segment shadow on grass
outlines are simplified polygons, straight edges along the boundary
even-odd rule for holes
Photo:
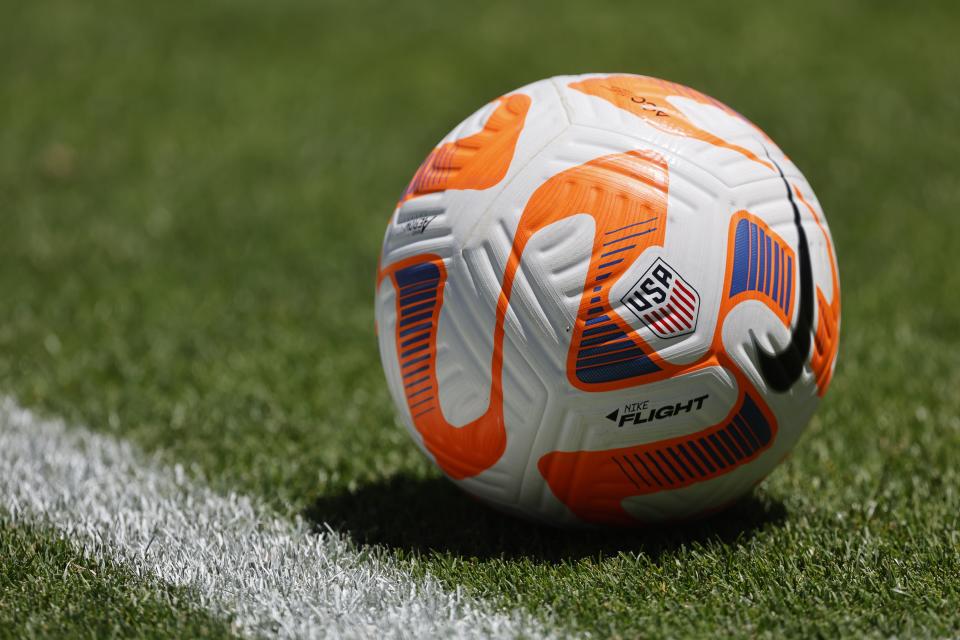
[[[511,558],[553,563],[590,557],[610,557],[622,552],[640,553],[656,559],[665,552],[690,543],[742,544],[765,526],[778,524],[786,518],[786,510],[781,502],[759,497],[752,493],[726,510],[713,516],[681,524],[635,530],[596,531],[592,530],[562,530],[523,521],[500,513],[473,499],[443,478],[420,479],[400,476],[390,480],[365,486],[356,492],[322,497],[305,511],[305,516],[319,526],[328,525],[359,543],[380,545],[418,554],[438,552],[482,559]]]

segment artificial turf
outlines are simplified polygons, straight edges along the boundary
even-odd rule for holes
[[[471,5],[296,1],[133,4],[56,2],[4,3],[0,43],[0,390],[29,406],[133,440],[145,449],[194,466],[217,486],[260,495],[279,510],[331,523],[359,541],[391,547],[414,567],[500,603],[553,617],[562,628],[608,636],[849,635],[948,636],[960,633],[960,474],[960,277],[953,261],[960,244],[956,147],[960,140],[960,11],[951,3],[862,2],[698,4],[495,2]],[[734,106],[765,129],[807,175],[825,209],[837,247],[843,290],[842,341],[834,384],[794,456],[747,500],[712,520],[681,528],[613,535],[561,533],[516,522],[475,505],[443,481],[395,423],[372,332],[373,277],[383,228],[396,200],[421,159],[453,124],[491,98],[543,76],[588,71],[627,71],[659,76],[694,86]],[[23,568],[39,590],[65,551],[57,549]],[[39,592],[0,593],[0,608],[35,606]],[[0,528],[0,547],[15,550],[36,532]],[[130,608],[141,603],[137,582],[118,582]],[[175,632],[158,621],[155,634]]]

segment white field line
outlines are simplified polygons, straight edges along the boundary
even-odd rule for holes
[[[434,578],[415,579],[382,552],[358,549],[334,532],[316,533],[306,521],[279,518],[256,500],[237,494],[220,495],[189,476],[181,466],[168,467],[139,453],[127,443],[54,420],[42,419],[8,399],[0,399],[0,510],[15,521],[52,525],[91,552],[125,564],[140,573],[195,590],[202,606],[233,618],[238,633],[285,637],[432,638],[543,637],[548,634],[541,623],[520,612],[497,612],[458,592],[444,590]]]

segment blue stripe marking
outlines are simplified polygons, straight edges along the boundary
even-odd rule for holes
[[[658,456],[673,473],[676,477],[679,482],[683,482],[684,478],[676,469],[670,461],[664,454],[662,450],[658,450],[657,453]]]
[[[421,394],[428,391],[432,390],[434,386],[430,385],[408,395],[408,401]]]
[[[603,288],[600,286],[595,286],[593,290],[594,293],[598,292]]]
[[[678,443],[677,447],[680,452],[687,460],[700,476],[704,476],[706,474],[701,467],[685,448],[683,443]]]
[[[751,269],[748,289],[752,290],[756,290],[759,263],[757,232],[758,230],[756,225],[752,223],[750,225]]]
[[[432,315],[432,312],[428,312],[402,318],[399,324],[402,327],[414,323],[429,319]]]
[[[428,376],[424,376],[424,377],[412,382],[405,385],[405,388],[410,388],[420,384],[428,380]]]
[[[731,454],[726,449],[716,433],[712,433],[707,439],[720,454],[728,465],[735,465],[735,460]]]
[[[616,332],[594,338],[590,338],[581,342],[582,347],[601,344],[626,336],[626,334],[622,331],[616,331]]]
[[[584,330],[583,336],[589,336],[594,335],[615,329],[617,325],[611,324],[606,324],[608,325],[599,326]]]
[[[434,288],[425,292],[410,295],[405,297],[401,297],[399,301],[401,308],[405,306],[416,302],[428,300],[435,300],[437,292]]]
[[[793,265],[791,256],[785,253],[784,258],[783,270],[784,274],[783,279],[783,284],[781,288],[782,307],[783,307],[785,311],[790,309],[791,305],[792,295],[791,288],[792,290],[793,271],[792,267]]]
[[[422,372],[427,370],[429,368],[428,365],[425,365],[421,367],[404,374],[403,375],[404,378],[407,378],[411,376]]]
[[[626,476],[630,483],[638,489],[640,488],[640,486],[627,471],[619,461],[616,456],[611,456],[610,460],[620,468],[620,473]]]
[[[623,460],[628,464],[639,479],[647,486],[651,486],[650,484],[633,463],[628,456],[623,456]],[[617,459],[613,458],[615,460]]]
[[[425,354],[417,357],[406,362],[401,365],[401,368],[405,368],[413,365],[424,360],[429,359],[429,354]]]
[[[428,322],[419,324],[413,327],[409,327],[400,331],[399,335],[401,338],[411,334],[426,330],[428,330],[432,327],[432,323]]]
[[[766,278],[767,264],[767,260],[765,248],[766,246],[766,234],[758,226],[758,238],[759,264],[757,286],[753,289],[762,292]]]
[[[588,319],[585,323],[586,326],[591,326],[601,322],[605,322],[609,321],[609,317],[607,315],[603,315],[595,318]],[[599,312],[603,310],[602,308],[598,307],[596,312]],[[594,313],[594,310],[590,310],[590,313]]]
[[[673,484],[673,480],[666,474],[657,462],[655,458],[648,452],[645,454],[648,460],[654,464],[656,468],[668,483]]]
[[[609,268],[624,261],[623,260],[622,258],[616,260],[602,264],[598,265],[598,269],[602,269]]]
[[[656,482],[658,486],[662,487],[663,485],[659,478],[655,474],[650,471],[650,469],[639,455],[633,454],[634,458],[643,466],[649,476]]]
[[[667,447],[666,450],[684,472],[686,475],[686,477],[692,478],[693,474],[686,465],[677,454],[672,447]]]
[[[735,235],[734,248],[734,262],[731,286],[729,298],[747,289],[747,282],[749,263],[749,221],[745,219],[741,219],[738,223]]]
[[[737,443],[738,447],[743,451],[745,455],[749,457],[756,450],[753,446],[743,434],[735,418],[730,424],[727,429],[730,434]]]
[[[779,305],[779,286],[780,280],[782,256],[781,255],[779,243],[774,243],[774,271],[773,280],[772,297]]]
[[[606,273],[598,275],[595,279],[595,282],[599,282],[606,279],[610,277],[611,273]]]
[[[602,313],[604,310],[604,308],[599,306],[588,309],[588,315],[594,315],[598,313]],[[591,322],[595,322],[600,320],[600,318],[595,318],[588,321],[587,324],[590,324]]]
[[[645,235],[651,233],[657,229],[656,227],[640,232],[629,235],[603,243],[602,247],[621,242],[628,239]]]
[[[401,343],[401,348],[403,348],[429,338],[430,334],[429,332],[425,332],[409,339]]]
[[[597,296],[598,297],[593,297],[590,302],[591,304],[595,304],[600,302],[601,301],[601,297]]]
[[[787,278],[785,298],[783,307],[788,310],[791,306],[792,300],[793,267],[792,257],[788,255],[787,264]]]
[[[753,432],[746,423],[741,415],[737,414],[734,418],[734,421],[737,425],[748,443],[753,450],[759,449],[761,447],[761,443],[757,439]]]
[[[759,254],[760,268],[758,272],[758,277],[756,291],[761,293],[763,292],[769,260],[766,254],[765,248],[766,246],[766,236],[763,230],[758,227],[758,241],[759,245],[758,250]]]
[[[428,310],[433,308],[434,304],[432,301],[425,303],[407,307],[401,307],[401,315],[405,316],[410,314]]]
[[[401,360],[413,354],[428,348],[430,344],[421,344],[406,351],[401,354]]]
[[[772,294],[772,276],[774,268],[772,245],[776,244],[769,235],[767,238],[766,253],[768,258],[767,279],[765,284],[764,291],[768,296]]]
[[[636,481],[626,470],[620,461],[613,455],[610,459],[617,465],[620,470],[630,481],[634,486],[640,489],[639,485]]]
[[[409,407],[411,410],[433,399],[435,396],[431,396],[424,398]],[[430,389],[430,387],[424,389],[424,391]],[[408,402],[411,397],[412,399],[412,395],[408,400]],[[416,393],[421,393],[420,391]]]
[[[648,223],[656,220],[656,216],[645,220],[629,224],[625,226],[606,232],[606,235],[610,235],[617,232],[639,225]]]
[[[407,285],[400,288],[400,295],[403,296],[408,295],[414,292],[429,288],[435,288],[439,282],[439,278],[435,278],[430,280],[419,282],[415,282]]]
[[[698,441],[699,445],[704,449],[713,460],[716,464],[719,469],[723,469],[727,466],[720,457],[713,449],[709,442],[704,438],[700,438]]]
[[[428,262],[424,262],[407,267],[397,271],[396,276],[397,283],[402,287],[415,283],[433,279],[439,279],[440,274],[438,268],[434,263]]]
[[[763,254],[763,230],[757,225],[755,225],[757,234],[756,235],[756,245],[755,249],[757,262],[756,277],[757,279],[753,289],[758,290],[762,285],[765,269],[765,262]]]
[[[771,441],[772,433],[770,426],[768,422],[751,396],[747,394],[744,399],[743,405],[739,413],[750,428],[761,445],[766,446]]]
[[[733,440],[729,425],[725,428],[720,430],[718,434],[723,442],[736,458],[738,460],[744,459],[745,455],[743,452]]]
[[[769,284],[772,276],[773,264],[773,256],[772,252],[771,239],[770,235],[766,234],[764,236],[764,260],[765,264],[764,275],[764,279],[759,284],[759,291],[766,294],[769,294]]]
[[[600,355],[585,357],[581,353],[576,363],[576,368],[586,368],[606,364],[644,355],[643,349],[635,348],[630,350],[618,351],[604,355]]]
[[[651,373],[661,369],[654,363],[645,354],[630,360],[612,363],[601,366],[577,369],[576,374],[578,379],[585,383],[599,383],[625,379]]]
[[[782,257],[783,259],[782,269],[783,273],[783,284],[780,289],[780,294],[778,300],[779,305],[786,311],[787,306],[786,303],[786,294],[789,281],[789,273],[787,270],[789,257],[785,251]]]
[[[720,437],[734,455],[737,456],[737,460],[747,457],[747,447],[740,447],[740,442],[737,441],[742,439],[735,434],[731,428],[731,425],[727,424],[726,428],[720,430]]]
[[[578,358],[582,358],[614,351],[627,349],[634,344],[631,340],[623,340],[585,349],[581,348],[578,353]]]
[[[638,245],[633,244],[635,245],[631,245],[613,250],[602,254],[600,257],[603,258],[608,257],[634,248]]]
[[[707,468],[708,472],[712,473],[716,470],[711,461],[707,458],[694,441],[691,440],[687,443],[690,447]]]

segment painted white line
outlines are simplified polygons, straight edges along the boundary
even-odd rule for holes
[[[0,508],[16,521],[40,523],[58,528],[90,551],[130,565],[142,575],[153,574],[165,582],[194,589],[203,606],[233,617],[239,633],[285,637],[431,638],[544,637],[550,634],[541,623],[520,612],[498,612],[458,592],[446,591],[434,578],[415,579],[382,552],[358,548],[334,533],[315,533],[307,522],[278,518],[254,499],[236,494],[220,495],[190,477],[180,465],[170,468],[144,456],[126,443],[76,427],[66,427],[61,421],[41,419],[7,398],[0,401]]]

